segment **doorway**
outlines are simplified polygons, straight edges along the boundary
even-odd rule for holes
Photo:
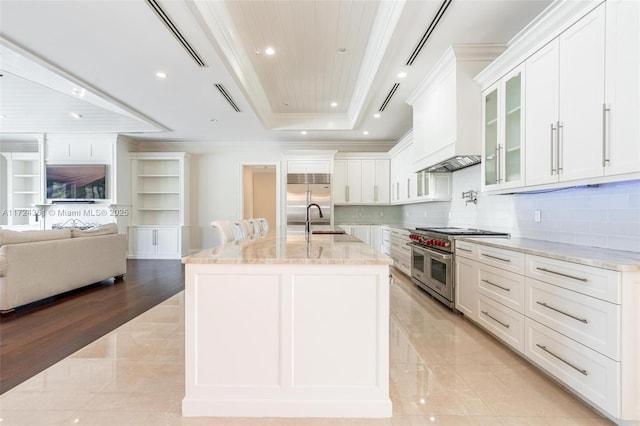
[[[278,215],[277,166],[274,164],[261,164],[259,165],[243,165],[242,174],[242,215],[244,219],[264,217],[272,228],[276,227],[278,223],[277,219]]]

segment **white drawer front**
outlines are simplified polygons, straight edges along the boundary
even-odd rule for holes
[[[477,249],[475,244],[464,241],[460,241],[456,240],[455,245],[455,255],[473,259],[477,258],[476,257],[476,253]]]
[[[516,273],[524,274],[524,254],[519,252],[480,245],[477,245],[477,258],[480,262]]]
[[[479,263],[479,279],[477,283],[477,291],[498,302],[520,313],[524,313],[524,276]]]
[[[526,304],[525,315],[615,360],[620,360],[619,318],[620,314],[620,306],[598,299],[535,280],[527,277],[526,282]]]
[[[519,313],[488,298],[482,294],[478,294],[478,304],[477,315],[478,323],[507,344],[522,353],[524,350],[524,315]]]
[[[620,281],[619,272],[589,266],[542,257],[531,255],[527,255],[527,271],[526,275],[530,277],[604,300],[614,303],[620,303]]]
[[[542,325],[531,319],[527,318],[525,332],[525,354],[530,360],[573,389],[578,393],[614,417],[619,417],[620,385],[620,364]]]

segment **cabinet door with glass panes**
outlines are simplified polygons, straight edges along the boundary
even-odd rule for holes
[[[483,92],[484,101],[483,110],[483,145],[482,190],[488,190],[504,189],[524,186],[524,140],[523,111],[524,90],[523,85],[523,68],[519,67],[502,78],[496,83]]]

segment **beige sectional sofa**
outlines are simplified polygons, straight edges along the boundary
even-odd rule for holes
[[[0,228],[0,312],[5,313],[23,305],[110,278],[121,278],[126,271],[126,254],[127,244],[125,234],[117,234],[117,227],[114,223],[85,230],[70,229],[20,232]]]

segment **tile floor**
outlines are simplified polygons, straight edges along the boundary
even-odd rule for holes
[[[391,349],[390,387],[393,404],[393,417],[389,419],[361,419],[181,418],[181,402],[184,386],[183,292],[178,294],[4,394],[0,398],[0,425],[53,425],[164,426],[175,425],[194,426],[209,425],[240,426],[274,425],[293,426],[381,425],[388,426],[449,425],[605,425],[611,423],[541,374],[521,358],[460,316],[455,315],[417,289],[403,276],[398,276],[392,288]]]

